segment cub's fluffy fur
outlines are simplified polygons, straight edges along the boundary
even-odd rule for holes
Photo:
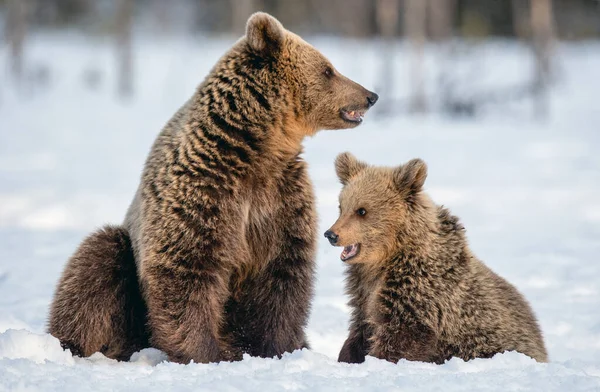
[[[463,226],[447,209],[435,205],[422,189],[427,173],[425,162],[415,159],[397,168],[373,167],[359,161],[347,152],[336,159],[337,174],[344,186],[340,196],[340,217],[326,235],[334,245],[346,247],[341,257],[347,262],[347,291],[352,309],[350,333],[339,355],[339,361],[355,363],[363,362],[366,354],[395,362],[401,359],[441,363],[454,356],[467,360],[480,357],[490,357],[503,351],[516,350],[544,363],[548,359],[541,332],[531,308],[516,288],[492,271],[473,255],[468,246]]]

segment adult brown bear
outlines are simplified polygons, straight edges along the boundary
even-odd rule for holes
[[[308,317],[313,289],[316,240],[316,215],[312,187],[301,155],[303,138],[320,130],[357,127],[367,109],[375,103],[378,96],[338,73],[323,55],[266,13],[256,13],[248,20],[246,34],[218,62],[190,100],[173,117],[158,136],[146,163],[139,187],[122,227],[103,229],[87,238],[69,261],[57,289],[50,313],[49,331],[74,352],[86,356],[99,351],[112,358],[126,359],[135,351],[149,344],[166,352],[171,360],[185,363],[241,359],[242,353],[268,357],[308,346],[304,330]]]

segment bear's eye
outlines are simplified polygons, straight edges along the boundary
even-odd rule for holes
[[[360,216],[365,216],[367,212],[364,208],[360,208],[355,212]]]
[[[324,71],[324,75],[329,78],[331,78],[333,75],[333,69],[332,71],[331,67],[326,67]]]

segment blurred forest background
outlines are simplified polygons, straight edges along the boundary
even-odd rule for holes
[[[459,93],[456,84],[443,75],[439,76],[439,109],[455,114],[474,115],[481,102],[530,97],[536,101],[536,113],[544,116],[547,111],[547,91],[552,82],[554,69],[553,55],[557,40],[597,40],[600,36],[600,4],[598,0],[0,0],[0,27],[9,53],[7,66],[14,81],[26,79],[28,83],[43,83],[49,71],[42,66],[32,69],[27,64],[27,44],[29,35],[41,32],[64,31],[89,36],[114,37],[119,94],[124,97],[132,96],[136,68],[134,60],[135,36],[181,36],[199,34],[225,36],[242,35],[247,17],[254,11],[263,10],[276,16],[287,28],[304,36],[322,35],[376,40],[381,46],[381,68],[376,71],[382,75],[379,90],[383,96],[392,94],[385,91],[394,79],[394,44],[400,40],[409,45],[410,94],[401,102],[388,101],[379,107],[380,111],[402,108],[411,112],[425,112],[431,106],[424,86],[427,75],[423,65],[425,48],[435,45],[448,58],[465,55],[465,48],[490,39],[503,39],[522,42],[530,49],[534,65],[531,80],[526,84],[497,91],[474,94]],[[92,85],[99,75],[89,74],[88,80]]]
[[[390,23],[386,19],[393,19],[394,28],[386,34],[403,35],[407,18],[402,17],[406,9],[423,6],[427,7],[430,21],[427,27],[427,35],[434,39],[449,33],[465,37],[503,36],[510,37],[526,37],[531,34],[531,27],[528,21],[532,7],[539,3],[550,3],[553,8],[557,35],[563,39],[580,39],[600,36],[600,16],[598,0],[416,0],[180,0],[0,0],[0,6],[6,18],[7,34],[11,29],[12,15],[25,12],[29,28],[75,28],[98,34],[114,32],[120,23],[127,23],[129,14],[147,28],[159,33],[199,31],[221,33],[241,33],[247,16],[253,11],[260,10],[274,14],[288,28],[302,34],[330,34],[346,36],[367,37],[383,34],[382,24]]]

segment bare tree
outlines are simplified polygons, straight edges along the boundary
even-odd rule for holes
[[[27,17],[29,5],[29,0],[8,0],[8,16],[6,26],[6,37],[10,47],[10,67],[13,78],[18,82],[21,82],[24,71],[24,45],[26,37],[27,27]]]
[[[330,1],[321,1],[318,8],[329,16],[327,23],[338,33],[355,37],[369,37],[373,32],[373,24],[371,19],[373,8],[373,0],[334,0]]]
[[[116,22],[117,50],[118,72],[118,92],[123,97],[131,96],[133,92],[133,69],[132,36],[132,30],[133,8],[134,4],[133,0],[119,0],[117,9]]]
[[[241,35],[244,34],[246,22],[248,18],[257,8],[258,4],[258,0],[230,0],[232,13],[232,24],[231,31],[237,35]]]
[[[548,112],[548,95],[551,73],[552,54],[554,43],[554,26],[551,0],[531,0],[531,22],[533,43],[533,47],[535,58],[534,92],[536,93],[536,114],[541,117],[547,116]]]
[[[171,23],[172,23],[170,10],[172,6],[168,1],[160,0],[153,0],[152,4],[153,12],[155,15],[158,26],[160,33],[164,34],[168,33],[171,28]]]
[[[383,42],[381,48],[382,70],[379,74],[380,79],[377,88],[379,95],[387,98],[385,102],[391,102],[391,95],[393,94],[395,81],[394,56],[394,48],[395,36],[398,28],[399,10],[399,0],[378,0],[376,3],[376,18],[378,31],[382,38]],[[380,107],[380,111],[386,111],[390,109],[384,105]]]
[[[426,112],[425,88],[424,71],[424,48],[426,40],[426,24],[427,2],[423,0],[404,0],[404,19],[405,33],[411,45],[410,73],[411,93],[409,107],[412,112]]]
[[[528,6],[527,2],[520,0],[511,0],[511,5],[514,33],[517,37],[521,39],[525,39],[529,34],[529,21],[527,20]]]
[[[430,37],[436,40],[446,40],[452,35],[453,23],[456,4],[456,0],[427,0],[427,8],[428,28]]]

